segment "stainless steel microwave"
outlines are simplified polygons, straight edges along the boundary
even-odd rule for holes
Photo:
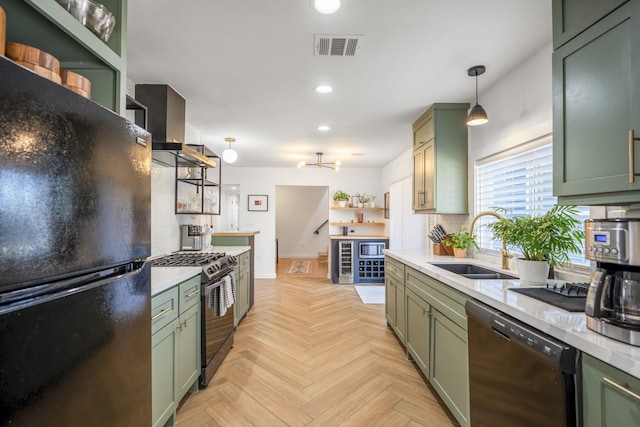
[[[371,242],[366,241],[362,241],[358,243],[358,254],[359,258],[380,258],[384,256],[383,251],[386,247],[386,242],[371,241]]]

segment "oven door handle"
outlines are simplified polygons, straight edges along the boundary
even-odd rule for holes
[[[215,289],[220,287],[224,282],[225,281],[221,279],[214,283],[210,285],[209,285],[205,288],[205,292],[208,293]]]

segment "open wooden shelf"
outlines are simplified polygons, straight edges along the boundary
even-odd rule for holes
[[[342,207],[331,207],[332,210],[338,210],[357,211],[367,210],[370,211],[382,211],[383,209],[382,207],[366,208],[343,207]]]
[[[383,222],[364,222],[360,223],[356,222],[333,222],[329,225],[336,226],[367,226],[365,225],[374,226],[382,226],[386,224]]]

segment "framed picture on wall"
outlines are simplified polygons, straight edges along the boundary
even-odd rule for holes
[[[248,195],[248,211],[260,211],[264,212],[268,211],[268,195]]]
[[[384,195],[384,217],[385,219],[389,219],[389,208],[390,210],[389,201],[390,193],[388,192],[387,191]]]

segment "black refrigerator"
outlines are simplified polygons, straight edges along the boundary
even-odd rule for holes
[[[151,381],[150,268],[146,259],[150,254],[150,198],[151,146],[149,134],[118,115],[0,56],[0,426],[108,426],[147,427],[151,425]]]

